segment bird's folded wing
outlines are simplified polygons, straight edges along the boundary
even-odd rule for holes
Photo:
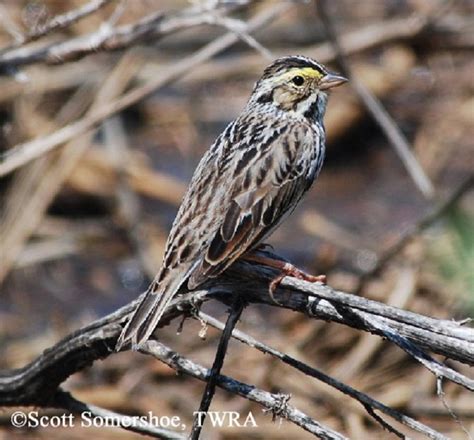
[[[299,159],[298,154],[291,154],[278,158],[280,151],[272,151],[273,162],[264,157],[234,181],[234,187],[230,189],[233,194],[221,222],[207,248],[203,250],[200,262],[191,273],[188,282],[189,288],[194,288],[208,279],[218,275],[243,254],[257,245],[277,226],[285,213],[292,210],[307,188],[304,176],[295,172],[296,163],[292,163]],[[265,172],[265,178],[259,183],[245,174],[252,171],[253,176],[260,176]],[[274,145],[273,149],[287,150],[283,145]]]

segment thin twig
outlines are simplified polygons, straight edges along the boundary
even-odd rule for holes
[[[326,0],[315,0],[315,4],[325,28],[327,35],[333,46],[336,52],[336,60],[343,74],[349,78],[353,88],[375,121],[379,126],[397,153],[415,184],[422,194],[428,199],[432,199],[435,195],[434,186],[414,155],[407,140],[396,123],[377,98],[368,90],[366,86],[362,83],[353,75],[352,70],[345,56],[337,35],[335,31],[332,18],[328,12]]]
[[[102,26],[106,26],[107,28],[112,29],[120,19],[123,15],[126,9],[128,0],[118,0],[118,4],[108,19],[102,25]]]
[[[252,36],[247,32],[246,25],[245,23],[239,20],[221,16],[216,14],[212,16],[213,20],[210,22],[221,26],[234,33],[244,42],[253,48],[265,58],[270,61],[275,59],[275,55],[267,48],[265,47]]]
[[[217,378],[220,374],[227,350],[229,340],[236,325],[240,317],[245,305],[242,299],[238,294],[236,297],[220,339],[218,347],[206,386],[205,390],[203,394],[199,409],[194,418],[191,432],[189,436],[190,440],[198,440],[200,436],[201,430],[215,392],[217,382]]]
[[[13,44],[0,50],[0,56],[10,50],[15,49],[27,43],[37,40],[42,37],[57,30],[63,29],[80,20],[94,13],[102,8],[112,1],[117,1],[115,0],[90,0],[89,2],[65,13],[55,16],[46,23],[31,30],[26,35],[20,35]]]
[[[375,318],[371,318],[367,324],[380,335],[386,338],[397,345],[412,357],[422,364],[438,378],[446,378],[453,382],[457,383],[470,391],[474,391],[474,379],[468,378],[455,370],[436,360],[423,351],[409,340],[398,333],[391,327],[386,325],[383,319]],[[349,313],[348,319],[360,319],[364,320],[367,318],[362,314],[355,310],[344,310],[343,313]]]
[[[56,64],[77,60],[87,55],[100,51],[109,51],[123,49],[143,40],[156,41],[164,36],[177,31],[205,24],[209,24],[211,15],[207,9],[197,6],[192,6],[182,11],[166,14],[160,11],[151,14],[135,22],[116,27],[106,23],[96,31],[85,35],[81,35],[67,40],[36,47],[21,46],[0,54],[0,67],[16,67],[37,62]],[[231,11],[248,4],[253,0],[246,0],[237,6],[229,3],[219,2],[218,8],[227,11]],[[120,13],[120,6],[116,13]]]
[[[406,436],[389,424],[381,417],[377,414],[375,412],[373,408],[369,406],[364,407],[368,413],[385,429],[390,432],[394,434],[398,437],[402,439],[406,439]]]
[[[224,375],[217,375],[216,380],[217,386],[225,390],[257,403],[268,409],[270,413],[278,412],[279,416],[294,423],[298,426],[322,439],[329,440],[348,440],[345,436],[321,424],[306,414],[286,402],[282,403],[281,394],[273,394]],[[153,356],[178,372],[182,372],[201,381],[207,381],[210,374],[209,370],[170,349],[160,342],[152,340],[147,342],[139,351]]]
[[[443,405],[446,410],[453,420],[458,424],[469,440],[473,440],[473,439],[470,433],[464,425],[458,415],[452,409],[447,401],[445,393],[443,389],[443,378],[438,376],[436,386],[437,394]]]
[[[446,438],[436,431],[412,418],[401,413],[385,405],[365,394],[345,384],[317,369],[306,364],[259,341],[240,330],[234,329],[232,335],[236,339],[260,351],[265,354],[269,354],[307,375],[315,378],[320,381],[357,400],[366,409],[378,410],[389,416],[408,427],[434,439],[444,439]],[[198,317],[208,324],[220,330],[224,329],[224,324],[218,320],[200,311]],[[369,415],[373,416],[374,412],[369,412]],[[381,420],[375,419],[379,422]]]

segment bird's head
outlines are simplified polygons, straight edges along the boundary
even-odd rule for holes
[[[274,105],[283,110],[302,114],[307,117],[314,117],[317,112],[324,112],[327,97],[326,93],[329,89],[345,83],[347,79],[330,71],[323,65],[310,58],[303,56],[287,56],[276,60],[264,70],[263,75],[256,84],[251,97],[251,102],[256,103]]]

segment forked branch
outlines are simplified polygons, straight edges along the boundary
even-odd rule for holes
[[[450,380],[470,390],[474,390],[474,380],[431,358],[427,351],[434,352],[470,365],[474,364],[474,330],[454,321],[431,318],[336,290],[322,284],[313,284],[287,277],[283,280],[275,294],[276,303],[268,293],[268,282],[276,274],[269,268],[245,262],[238,262],[224,275],[206,284],[199,291],[185,292],[173,301],[161,322],[161,326],[168,325],[171,319],[195,314],[196,306],[212,298],[231,305],[237,293],[249,304],[258,303],[290,309],[304,314],[308,317],[336,322],[389,339],[427,367],[438,377]],[[22,369],[3,372],[0,376],[0,406],[29,406],[54,407],[60,406],[57,400],[60,385],[71,375],[85,368],[96,360],[105,358],[113,354],[115,343],[124,323],[138,300],[136,300],[117,311],[71,334]],[[339,434],[325,427],[295,408],[288,405],[285,399],[234,380],[218,375],[216,385],[259,403],[321,438],[345,438]],[[443,435],[415,420],[402,415],[365,395],[342,384],[335,386],[336,380],[332,385],[364,404],[369,412],[380,411],[406,425],[432,438],[443,439]],[[209,370],[195,364],[161,344],[151,340],[143,350],[178,370],[202,380],[209,380]],[[285,359],[288,363],[305,374],[328,383],[328,376],[321,375],[314,368],[290,358]],[[233,336],[241,340],[243,335],[234,331]],[[255,345],[259,350],[265,345]]]

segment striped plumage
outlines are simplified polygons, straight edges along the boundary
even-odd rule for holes
[[[239,117],[230,123],[203,157],[195,171],[168,238],[162,266],[143,300],[136,309],[119,338],[117,349],[130,341],[135,348],[145,342],[153,331],[171,299],[186,281],[190,290],[221,273],[239,257],[258,246],[293,209],[318,175],[324,158],[325,140],[323,121],[327,100],[326,89],[343,83],[346,79],[328,72],[324,66],[309,58],[301,56],[279,58],[267,68],[255,86],[247,105]]]

